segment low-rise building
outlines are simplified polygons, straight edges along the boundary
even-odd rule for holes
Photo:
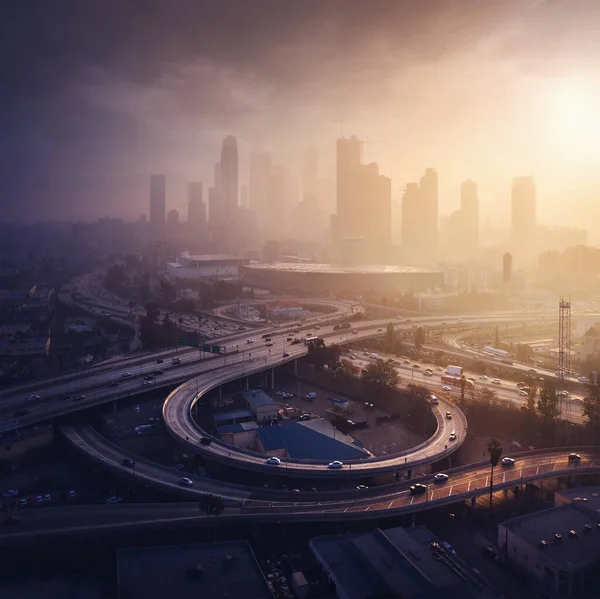
[[[510,519],[498,526],[498,545],[503,550],[508,561],[526,570],[536,578],[544,582],[556,593],[566,596],[576,596],[591,584],[598,584],[598,579],[593,576],[600,563],[600,515],[582,507],[576,502],[569,502],[559,506]]]
[[[228,424],[217,427],[217,431],[222,441],[230,445],[240,448],[251,450],[257,449],[257,431],[260,427],[255,421],[243,422]]]
[[[166,265],[167,274],[173,278],[179,279],[196,280],[204,278],[234,278],[238,276],[238,272],[240,265],[244,264],[248,260],[233,255],[219,254],[207,254],[195,255],[187,253],[183,253],[178,257],[176,262],[171,262]]]
[[[554,495],[555,507],[571,503],[575,503],[592,514],[600,514],[600,486],[591,486],[587,487],[580,487],[556,491]]]
[[[141,548],[121,549],[117,552],[118,599],[196,599],[200,598],[213,599],[272,599],[273,595],[255,557],[250,544],[246,541],[233,541],[229,542]]]
[[[254,415],[257,422],[263,422],[276,419],[278,414],[278,405],[269,395],[260,389],[253,389],[241,393],[247,403],[248,407]]]
[[[501,595],[496,591],[477,573],[452,552],[446,550],[436,537],[423,525],[411,529],[397,528],[383,530],[377,529],[368,533],[318,537],[310,540],[309,546],[323,570],[324,577],[335,586],[336,595],[340,599],[366,599],[379,596],[386,597],[398,596],[407,599],[432,599],[442,597],[459,597],[463,599],[501,599]]]
[[[18,337],[6,339],[0,339],[0,356],[23,357],[35,357],[44,356],[48,354],[50,346],[50,337],[46,336],[45,337],[23,338]]]

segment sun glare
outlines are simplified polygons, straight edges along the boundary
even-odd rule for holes
[[[549,116],[548,128],[552,133],[552,143],[559,147],[552,148],[562,156],[570,156],[577,160],[584,158],[598,157],[600,146],[600,115],[596,101],[597,94],[593,94],[593,90],[577,84],[566,82],[552,95],[552,109]]]

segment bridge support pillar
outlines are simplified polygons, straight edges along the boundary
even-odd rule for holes
[[[249,378],[250,377],[246,376],[245,381],[245,390],[249,390]]]
[[[219,387],[219,405],[221,408],[222,404],[222,389],[223,389],[222,385],[220,386]]]
[[[271,389],[274,389],[275,385],[275,371],[274,367],[271,371]]]
[[[294,360],[294,375],[297,376],[298,376],[298,359]]]

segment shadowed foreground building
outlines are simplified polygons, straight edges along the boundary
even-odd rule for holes
[[[233,541],[229,542],[143,548],[122,549],[117,552],[118,599],[272,599],[273,595],[255,557],[250,545],[247,541]]]

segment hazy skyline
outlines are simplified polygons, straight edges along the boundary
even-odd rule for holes
[[[3,219],[81,218],[111,215],[131,218],[148,211],[148,176],[154,172],[167,174],[167,207],[182,209],[188,181],[202,181],[208,190],[223,138],[230,133],[238,139],[241,185],[247,181],[249,152],[267,148],[278,162],[301,169],[306,145],[313,142],[319,153],[319,174],[334,179],[335,144],[343,118],[345,135],[356,134],[366,141],[364,162],[378,161],[381,173],[391,178],[393,199],[397,201],[406,182],[417,181],[426,166],[438,169],[440,214],[448,214],[460,206],[460,183],[469,177],[479,185],[481,220],[509,226],[511,178],[524,174],[536,177],[539,223],[587,226],[593,240],[600,232],[589,227],[590,217],[599,216],[600,178],[596,164],[600,151],[599,83],[600,57],[600,5],[593,1],[500,0],[489,5],[475,0],[418,2],[384,1],[190,1],[130,3],[16,2],[2,8],[3,103],[0,147]]]

